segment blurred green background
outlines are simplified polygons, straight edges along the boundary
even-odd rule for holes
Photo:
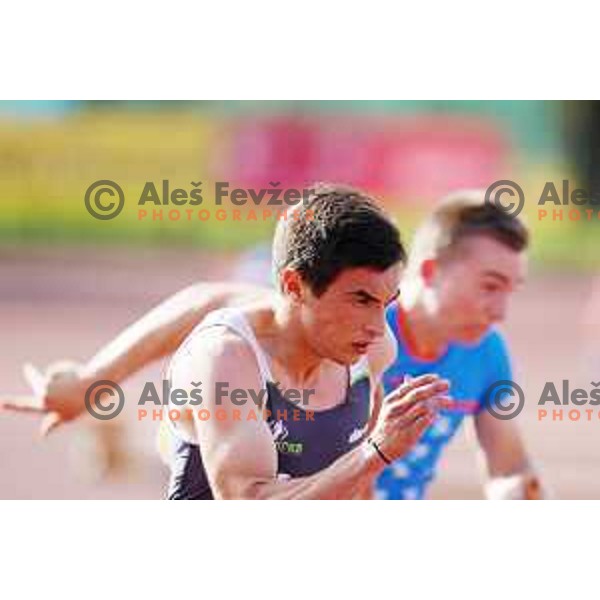
[[[533,231],[532,255],[537,267],[587,269],[595,266],[600,237],[599,211],[591,222],[570,221],[565,211],[564,221],[538,220],[537,201],[546,181],[554,181],[559,191],[562,179],[569,179],[572,187],[594,187],[598,143],[597,102],[511,101],[347,101],[299,102],[8,101],[0,103],[0,244],[11,246],[89,244],[188,246],[219,250],[241,250],[269,238],[275,221],[168,220],[166,206],[163,220],[137,220],[137,202],[146,181],[153,181],[159,191],[163,179],[168,179],[172,188],[191,189],[190,182],[202,181],[203,206],[186,208],[214,210],[213,182],[228,180],[232,187],[255,188],[269,187],[269,181],[281,181],[281,187],[309,187],[313,181],[334,181],[357,185],[385,200],[407,237],[437,197],[457,187],[486,187],[499,178],[517,180],[526,193],[525,213]],[[101,178],[115,181],[124,189],[126,204],[120,216],[106,222],[95,219],[85,210],[84,195],[89,185]]]

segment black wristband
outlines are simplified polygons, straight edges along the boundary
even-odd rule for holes
[[[392,464],[392,461],[389,460],[380,449],[376,443],[374,442],[372,438],[369,438],[368,441],[375,449],[380,458],[388,465]]]

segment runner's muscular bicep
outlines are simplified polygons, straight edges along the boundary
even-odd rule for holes
[[[241,405],[232,403],[231,396],[233,390],[252,390],[266,401],[266,391],[263,387],[254,355],[246,343],[232,333],[206,333],[188,345],[184,354],[178,358],[172,370],[173,389],[191,387],[190,382],[202,382],[202,405],[193,407],[194,429],[201,450],[203,463],[214,495],[219,498],[252,498],[256,485],[276,479],[277,459],[273,438],[263,417],[262,407],[257,406],[247,391],[247,400]],[[224,384],[227,384],[227,393],[222,393]]]
[[[240,423],[232,427],[222,428],[218,421],[204,428],[204,422],[198,427],[203,429],[200,440],[206,471],[215,497],[223,499],[251,499],[257,497],[258,486],[276,481],[277,470],[277,458],[271,434],[264,422],[260,421],[256,423],[252,422]]]

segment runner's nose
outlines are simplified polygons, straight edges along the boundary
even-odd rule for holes
[[[365,330],[370,340],[371,339],[376,339],[381,337],[384,335],[386,323],[385,314],[385,310],[379,310],[379,308],[376,312],[374,311],[370,321],[366,324]]]
[[[498,296],[491,304],[489,308],[489,313],[490,317],[493,322],[501,322],[505,320],[507,312],[508,304],[508,295],[503,294]]]

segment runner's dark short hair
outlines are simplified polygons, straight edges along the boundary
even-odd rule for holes
[[[315,295],[320,296],[344,269],[363,267],[383,271],[396,264],[406,262],[406,253],[398,230],[379,202],[364,193],[349,187],[333,185],[318,185],[304,203],[298,205],[286,221],[280,221],[276,231],[273,246],[273,266],[276,279],[285,267],[296,269]]]

